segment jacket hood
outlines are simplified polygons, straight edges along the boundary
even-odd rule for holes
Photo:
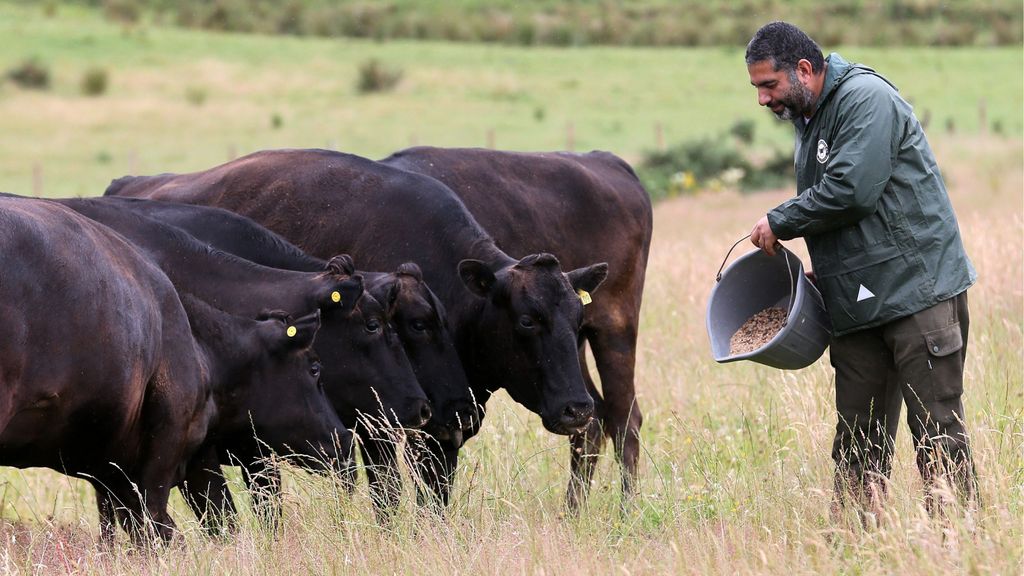
[[[815,105],[814,113],[831,98],[838,86],[849,79],[862,74],[871,74],[877,76],[898,91],[894,85],[871,68],[861,64],[848,62],[837,53],[833,52],[825,59],[826,65],[825,80],[823,85],[822,92]]]

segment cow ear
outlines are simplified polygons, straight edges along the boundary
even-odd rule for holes
[[[389,319],[393,316],[399,297],[401,289],[401,280],[397,275],[388,288],[385,301],[386,315]]]
[[[326,266],[326,269],[333,274],[337,275],[352,276],[355,272],[355,267],[353,259],[349,254],[341,254],[333,257],[329,260]]]
[[[435,319],[439,326],[443,326],[448,329],[446,310],[443,304],[432,290],[425,286],[426,290],[435,312]]]
[[[316,309],[311,313],[278,326],[277,333],[278,350],[292,350],[305,349],[311,347],[320,326],[320,310]]]
[[[272,319],[275,319],[283,323],[290,321],[291,317],[289,313],[283,310],[270,310],[264,309],[257,315],[256,319],[259,321],[264,321]]]
[[[483,261],[467,259],[460,262],[457,269],[464,284],[470,291],[478,296],[486,298],[496,282],[496,278],[494,274]]]
[[[568,272],[567,277],[574,291],[578,291],[582,290],[589,293],[595,291],[606,278],[608,273],[608,267],[607,263],[598,263],[593,265]]]
[[[336,281],[329,286],[327,291],[319,298],[318,303],[320,308],[326,310],[340,309],[343,314],[347,314],[351,312],[362,295],[364,290],[363,279],[361,275],[354,275],[341,280]]]
[[[316,309],[312,313],[296,318],[291,318],[288,314],[281,311],[265,311],[257,318],[261,323],[260,331],[271,353],[279,353],[283,351],[301,349],[310,347],[320,326],[320,310]]]
[[[412,277],[416,280],[422,282],[423,278],[421,269],[415,262],[407,262],[402,264],[397,268],[396,273],[400,275],[407,275]]]

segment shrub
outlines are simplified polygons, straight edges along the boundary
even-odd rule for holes
[[[694,190],[731,168],[738,168],[747,173],[750,169],[750,163],[723,137],[692,140],[680,143],[665,150],[646,153],[640,167],[641,180],[654,198],[676,195]]]
[[[358,72],[357,91],[364,94],[369,93],[387,91],[392,90],[399,82],[403,74],[401,70],[388,68],[383,65],[376,59],[371,59],[360,64]]]
[[[654,200],[677,195],[692,193],[702,189],[718,190],[726,188],[752,191],[778,187],[793,179],[792,154],[776,149],[765,160],[755,160],[747,156],[744,142],[746,138],[753,139],[753,122],[739,121],[733,127],[717,136],[700,138],[679,143],[663,151],[646,152],[638,167],[638,172],[644,185]]]
[[[201,87],[191,86],[186,88],[185,95],[186,101],[195,106],[200,106],[205,103],[207,96],[207,91]]]
[[[33,57],[10,69],[6,73],[6,77],[19,86],[24,88],[44,90],[49,88],[50,82],[50,75],[48,67],[36,58]]]
[[[124,24],[133,24],[139,21],[141,13],[141,8],[136,0],[104,0],[103,5],[103,10],[106,17],[110,20]]]
[[[731,126],[728,132],[744,143],[750,145],[753,141],[756,124],[752,119],[740,119]]]
[[[105,68],[94,67],[85,71],[82,77],[80,85],[82,94],[88,96],[99,96],[106,92],[108,85],[108,74]]]

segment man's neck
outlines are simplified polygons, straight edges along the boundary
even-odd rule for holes
[[[816,110],[824,89],[824,84],[828,69],[828,61],[826,60],[821,73],[814,76],[810,88],[814,96],[814,100],[810,108],[810,112],[804,115],[805,121],[809,121]]]

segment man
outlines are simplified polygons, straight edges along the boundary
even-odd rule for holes
[[[967,499],[976,496],[976,481],[961,401],[969,322],[966,291],[976,280],[976,273],[964,250],[953,210],[931,149],[912,110],[889,82],[866,66],[849,63],[833,52],[826,60],[817,44],[798,28],[782,21],[764,25],[748,44],[745,58],[751,83],[757,89],[758,103],[795,126],[798,195],[773,209],[752,227],[751,242],[773,256],[777,241],[804,237],[813,263],[813,278],[823,295],[833,326],[830,357],[835,373],[838,422],[832,456],[836,463],[836,503],[842,504],[851,493],[860,504],[877,509],[888,478],[901,397],[906,404],[919,469],[925,482],[928,508],[935,511],[935,486],[940,477]]]

